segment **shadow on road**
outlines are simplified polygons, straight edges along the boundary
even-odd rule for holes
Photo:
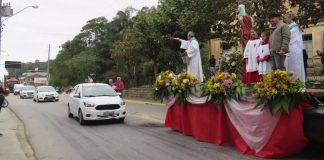
[[[114,119],[110,119],[112,120],[105,120],[91,121],[87,121],[85,125],[86,126],[97,126],[108,125],[119,124],[123,124],[123,122],[119,122],[121,121]],[[77,121],[78,121],[80,120],[76,117],[72,118]]]

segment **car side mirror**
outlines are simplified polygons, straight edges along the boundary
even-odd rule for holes
[[[80,98],[80,94],[73,94],[73,97],[76,98]]]

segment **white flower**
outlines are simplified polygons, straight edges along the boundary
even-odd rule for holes
[[[306,92],[306,88],[301,88],[299,91],[299,92],[304,93]]]
[[[156,91],[158,91],[158,88],[155,88]]]
[[[170,83],[168,82],[167,81],[166,86],[170,86]]]
[[[235,66],[237,64],[234,62],[232,62],[232,66]]]
[[[185,84],[189,82],[189,79],[183,79],[183,83],[185,83]]]

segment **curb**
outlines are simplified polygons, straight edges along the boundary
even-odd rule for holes
[[[141,104],[146,105],[157,106],[161,107],[165,107],[166,105],[162,103],[150,102],[149,102],[138,100],[124,99],[126,103]]]
[[[20,118],[11,108],[7,107],[8,110],[13,114],[20,124],[18,124],[18,129],[16,134],[21,145],[21,148],[25,154],[26,158],[29,160],[37,160],[34,149],[29,140],[27,136],[24,122],[20,119]]]

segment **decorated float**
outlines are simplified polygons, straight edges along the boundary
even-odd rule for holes
[[[222,71],[220,71],[200,85],[194,75],[184,73],[176,75],[171,71],[166,71],[159,74],[156,79],[154,86],[154,97],[161,100],[169,107],[165,121],[165,127],[178,131],[185,135],[192,136],[199,141],[213,143],[218,145],[231,146],[235,147],[239,152],[265,158],[277,158],[288,157],[296,154],[302,152],[309,142],[305,135],[303,128],[303,120],[304,122],[303,109],[310,108],[315,100],[306,90],[303,82],[299,81],[295,75],[286,71],[276,70],[269,73],[263,76],[261,82],[249,85],[243,84],[239,76],[240,72],[238,67],[242,65],[238,57],[242,56],[238,52],[223,56],[221,61],[226,61],[222,66]]]

